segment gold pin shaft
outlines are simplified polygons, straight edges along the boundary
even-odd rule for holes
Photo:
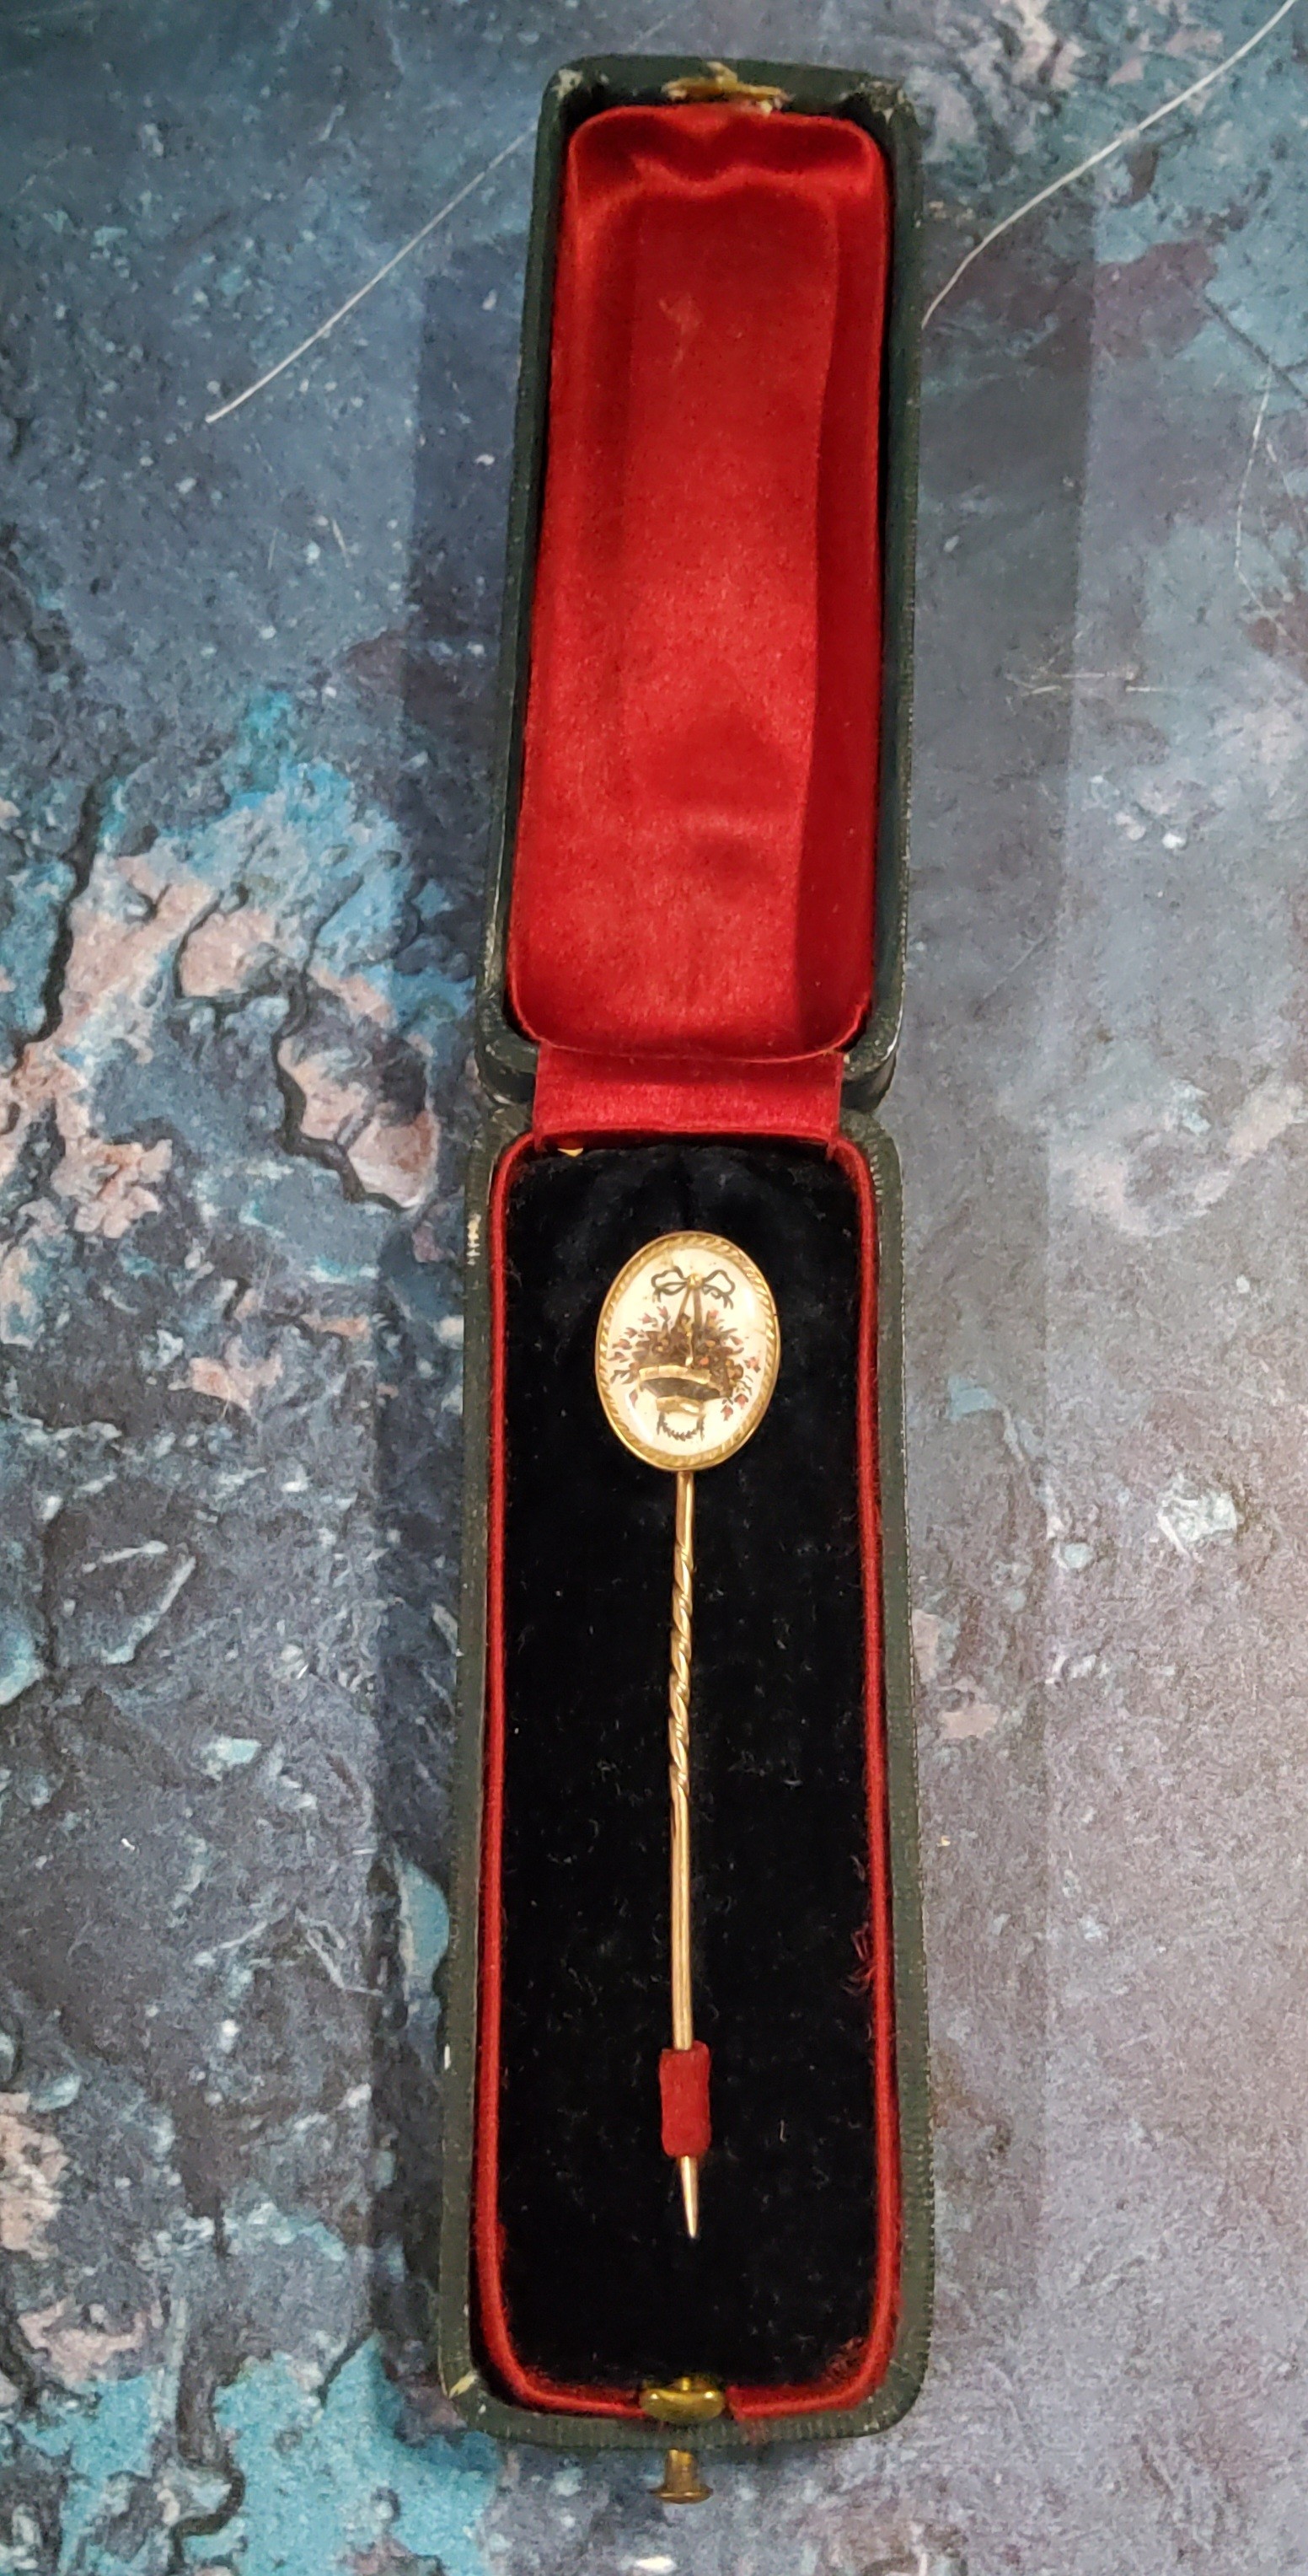
[[[669,1750],[672,2045],[677,2050],[688,2050],[694,2041],[691,1945],[690,1733],[695,1479],[692,1470],[677,1471],[676,1490],[669,1695]],[[686,2230],[692,2238],[698,2234],[698,2163],[689,2155],[678,2158]]]

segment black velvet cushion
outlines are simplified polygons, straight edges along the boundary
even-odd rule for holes
[[[848,1177],[815,1147],[672,1142],[535,1156],[521,1167],[508,1204],[505,1827],[500,2219],[510,2332],[522,2362],[560,2380],[629,2388],[645,2377],[704,2370],[732,2383],[779,2386],[812,2379],[868,2327],[875,2246],[871,2036],[859,1948],[867,1914],[863,1627],[855,1446],[859,1257],[857,1204]],[[669,2040],[666,1708],[674,1479],[630,1457],[604,1422],[594,1383],[593,1344],[601,1300],[617,1269],[650,1238],[683,1226],[724,1233],[759,1263],[779,1304],[782,1361],[770,1410],[747,1447],[697,1481],[692,1748],[696,2031],[711,2047],[713,2144],[701,2170],[701,2239],[685,2237],[675,2169],[660,2149],[658,2055]]]

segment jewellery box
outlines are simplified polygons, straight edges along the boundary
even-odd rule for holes
[[[490,899],[478,999],[477,1060],[492,1107],[468,1178],[465,1573],[438,2342],[443,2386],[472,2425],[565,2448],[671,2445],[665,2494],[702,2493],[693,2451],[881,2429],[910,2405],[925,2370],[930,2290],[930,2181],[901,1424],[901,1214],[895,1150],[873,1115],[894,1063],[903,963],[916,437],[917,149],[912,111],[898,90],[858,72],[617,57],[580,62],[552,79],[539,130],[512,488]],[[668,1650],[674,1486],[612,1437],[595,1384],[595,1329],[609,1286],[640,1247],[678,1228],[729,1238],[769,1283],[781,1332],[775,1392],[749,1445],[698,1478],[691,1747],[695,2006],[712,2067],[712,2141],[701,2165],[699,2236],[688,2237],[659,2121],[668,1988]]]

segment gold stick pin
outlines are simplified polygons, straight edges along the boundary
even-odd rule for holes
[[[779,1327],[772,1293],[754,1262],[724,1237],[684,1231],[658,1238],[624,1266],[604,1299],[596,1339],[596,1380],[608,1423],[625,1446],[645,1462],[676,1474],[669,1686],[670,1905],[672,2046],[660,2058],[663,2148],[677,2160],[687,2233],[695,2238],[699,2221],[698,2165],[709,2144],[708,2049],[694,2038],[691,1923],[690,1731],[696,1474],[731,1457],[756,1430],[773,1393],[779,1360]]]

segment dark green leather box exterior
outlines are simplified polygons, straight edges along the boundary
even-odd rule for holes
[[[931,2159],[911,1665],[902,1406],[902,1224],[899,1167],[892,1141],[871,1112],[891,1079],[902,1007],[911,695],[913,539],[916,490],[919,173],[915,121],[903,93],[862,73],[750,62],[733,66],[743,80],[777,84],[797,111],[852,118],[875,136],[890,166],[894,219],[883,390],[883,603],[882,760],[876,850],[877,945],[870,1016],[847,1053],[841,1128],[867,1160],[875,1197],[878,1248],[877,1363],[886,1770],[894,1947],[895,2051],[901,2174],[901,2288],[896,2341],[884,2381],[863,2405],[744,2423],[727,2416],[696,2426],[692,2438],[702,2452],[874,2432],[895,2423],[916,2397],[926,2368],[932,2281]],[[546,90],[537,149],[509,524],[486,931],[477,1002],[477,1058],[491,1106],[467,1176],[464,1541],[442,2221],[435,2321],[442,2385],[467,2422],[479,2429],[572,2452],[608,2446],[662,2451],[670,2437],[665,2425],[610,2416],[534,2411],[498,2395],[478,2356],[471,2251],[484,1737],[491,1309],[486,1222],[491,1179],[500,1156],[530,1125],[536,1048],[511,1022],[505,1002],[505,956],[528,670],[533,585],[542,500],[556,226],[561,169],[570,134],[584,118],[610,106],[663,101],[666,83],[704,72],[700,60],[617,57],[586,60],[557,73]]]

